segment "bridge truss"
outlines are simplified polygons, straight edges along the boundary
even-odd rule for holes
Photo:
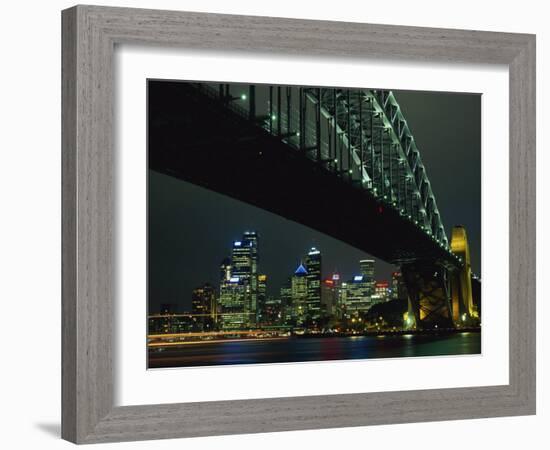
[[[382,203],[398,212],[404,219],[412,222],[433,238],[434,242],[452,254],[434,194],[418,149],[413,136],[392,91],[383,90],[324,88],[253,85],[236,94],[229,90],[229,85],[201,85],[201,89],[225,101],[228,106],[244,116],[256,121],[265,129],[305,155],[346,180],[368,191]]]
[[[464,254],[455,252],[448,239],[431,185],[417,145],[401,109],[392,91],[386,90],[330,88],[269,85],[247,85],[211,83],[194,83],[198,92],[221,104],[311,160],[346,183],[366,192],[383,208],[392,211],[410,226],[415,227],[424,241],[428,241],[432,258],[423,254],[420,258],[414,254],[394,255],[386,261],[401,266],[407,284],[412,311],[417,327],[451,327],[464,310],[470,313],[471,298],[464,298],[463,292],[453,295],[460,286],[453,281],[461,278],[456,274],[464,270]],[[456,301],[457,295],[462,299],[462,304]]]

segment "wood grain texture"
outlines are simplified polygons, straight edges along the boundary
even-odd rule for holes
[[[72,441],[76,440],[76,368],[76,310],[77,306],[76,275],[77,264],[76,251],[76,147],[76,63],[77,59],[76,48],[76,10],[72,9],[62,15],[62,35],[64,36],[62,44],[62,406],[62,436]]]
[[[63,392],[62,436],[71,442],[86,443],[260,432],[530,414],[535,412],[535,41],[533,35],[381,25],[86,6],[78,6],[63,12],[62,78],[63,166],[63,307]],[[113,407],[113,387],[112,348],[114,299],[113,224],[114,203],[113,162],[116,150],[113,143],[113,46],[120,43],[168,46],[202,50],[217,50],[354,59],[377,58],[422,61],[506,64],[510,71],[510,384],[503,386],[397,392],[298,397],[271,399]]]

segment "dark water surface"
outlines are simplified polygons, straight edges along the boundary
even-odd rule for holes
[[[380,358],[476,354],[481,354],[481,332],[457,333],[432,335],[403,335],[303,338],[292,338],[276,340],[249,340],[208,343],[200,343],[178,347],[170,347],[162,351],[149,351],[149,368],[223,365],[236,364],[271,363]]]

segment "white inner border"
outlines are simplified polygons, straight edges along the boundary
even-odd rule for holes
[[[369,392],[508,384],[508,275],[509,271],[508,232],[509,209],[508,182],[508,69],[503,66],[444,64],[286,57],[163,49],[143,46],[118,46],[115,52],[115,119],[116,141],[115,195],[117,207],[115,213],[115,256],[116,260],[114,377],[115,405],[130,405]],[[482,286],[483,310],[482,355],[291,363],[146,370],[146,78],[315,85],[482,93]]]

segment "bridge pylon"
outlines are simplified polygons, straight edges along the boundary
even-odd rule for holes
[[[474,303],[472,284],[472,273],[469,246],[466,229],[462,226],[454,226],[452,232],[450,245],[452,252],[460,258],[462,262],[462,266],[453,271],[451,275],[451,285],[452,311],[453,321],[456,326],[471,325],[479,321],[478,312]]]
[[[445,329],[454,327],[451,309],[451,290],[449,272],[447,268],[432,261],[418,261],[410,263],[403,264],[401,268],[407,288],[409,299],[409,310],[408,315],[410,328],[423,329]]]
[[[472,282],[480,283],[472,277],[471,264],[469,246],[466,230],[463,226],[454,226],[452,232],[450,245],[453,253],[460,258],[460,266],[443,265],[434,260],[418,261],[402,264],[402,270],[409,295],[409,308],[407,316],[407,321],[409,328],[424,329],[447,328],[457,328],[465,326],[479,326],[479,316],[478,305],[481,301],[476,298]]]

